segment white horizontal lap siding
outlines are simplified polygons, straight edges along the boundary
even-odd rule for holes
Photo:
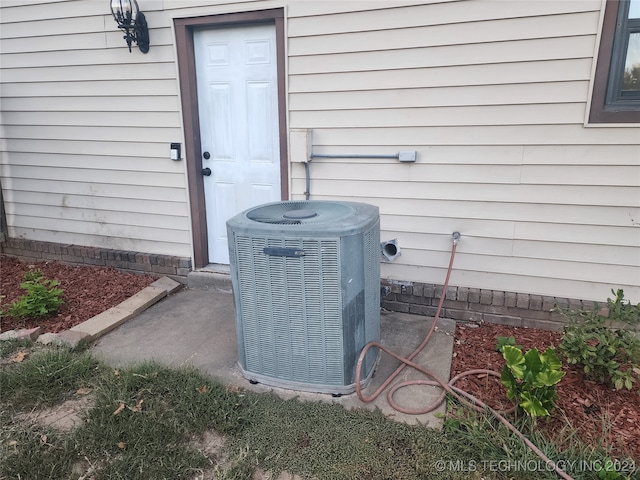
[[[0,170],[10,235],[30,239],[183,256],[191,256],[188,198],[183,163],[169,160],[169,143],[181,141],[182,136],[173,42],[169,17],[165,18],[158,1],[140,2],[149,22],[152,45],[148,54],[142,55],[134,44],[131,54],[110,14],[108,2],[41,1],[37,2],[3,2],[0,13],[2,118],[5,150]]]
[[[103,97],[108,101],[113,98],[116,102],[121,100],[126,101],[133,98],[144,98],[151,97],[161,102],[167,97],[176,101],[175,97],[176,93],[175,79],[158,79],[110,80],[106,78],[89,80],[60,82],[44,80],[40,82],[31,82],[3,83],[3,100],[10,99],[31,99],[36,102],[40,99],[57,98],[68,103],[67,97],[82,98],[82,103],[76,104],[75,109],[82,109],[87,100],[94,99],[97,103]],[[147,108],[152,108],[153,102],[146,102]],[[112,68],[110,68],[111,76],[116,76]],[[133,100],[133,106],[128,108],[135,108],[135,100]],[[48,109],[47,105],[43,105],[42,109]],[[68,109],[75,108],[71,104]]]
[[[333,13],[327,3],[303,2],[290,5],[288,24],[290,127],[313,129],[314,154],[395,154],[401,150],[417,150],[419,159],[414,164],[382,159],[314,159],[310,165],[312,199],[350,199],[380,206],[382,239],[397,238],[403,255],[383,266],[383,277],[441,284],[446,269],[453,230],[462,232],[452,281],[455,285],[604,301],[612,288],[622,287],[631,299],[640,302],[640,129],[635,126],[623,128],[590,128],[584,126],[601,6],[601,1],[518,2],[465,0],[393,6],[360,11],[349,1]],[[292,190],[294,198],[303,198],[306,187],[304,166],[292,164]]]
[[[358,71],[348,72],[335,72],[291,75],[289,79],[289,91],[293,94],[315,93],[326,94],[342,91],[350,93],[378,91],[383,95],[389,94],[388,90],[402,90],[412,88],[425,88],[467,86],[504,86],[514,84],[534,85],[538,82],[544,83],[574,81],[588,81],[591,68],[591,59],[577,59],[549,60],[501,64],[475,65],[471,66],[463,65],[415,69],[376,70],[375,73]],[[292,103],[297,96],[292,95]]]
[[[589,83],[584,81],[560,81],[536,84],[527,83],[523,84],[462,86],[445,86],[438,88],[389,88],[377,91],[373,99],[370,92],[365,90],[355,91],[324,91],[305,93],[296,93],[289,104],[292,111],[300,111],[378,109],[440,107],[460,107],[498,105],[508,102],[512,106],[535,104],[539,102],[552,103],[563,103],[582,102],[587,94]]]
[[[549,38],[512,41],[497,41],[489,44],[445,45],[383,51],[342,53],[319,55],[308,55],[290,58],[290,74],[303,74],[320,73],[326,71],[336,72],[371,71],[378,69],[434,68],[461,65],[488,64],[492,63],[541,61],[547,59],[551,53],[555,59],[585,58],[593,54],[595,38],[591,36]]]

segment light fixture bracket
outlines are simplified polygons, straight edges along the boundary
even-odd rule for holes
[[[136,0],[110,0],[111,12],[119,28],[125,33],[124,38],[128,46],[130,52],[133,43],[137,44],[142,53],[148,53],[150,44],[148,28],[145,16],[139,9]]]

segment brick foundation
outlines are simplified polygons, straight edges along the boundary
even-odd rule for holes
[[[557,305],[563,308],[594,310],[597,306],[596,302],[554,297],[462,287],[449,287],[447,290],[440,317],[466,322],[483,322],[560,331],[565,324],[565,320],[560,314],[550,311]],[[430,316],[434,316],[442,294],[443,285],[396,281],[382,279],[382,307],[393,311]]]
[[[550,310],[556,305],[566,308],[591,310],[597,307],[595,302],[572,299],[462,287],[448,287],[441,317],[464,322],[485,322],[560,331],[564,324],[564,317]],[[0,246],[0,252],[26,260],[54,260],[69,264],[110,266],[119,270],[168,276],[184,284],[192,267],[190,258],[99,248],[11,238],[7,238]],[[382,307],[388,310],[434,317],[442,292],[442,285],[397,281],[382,279]]]
[[[186,283],[188,274],[191,270],[191,259],[187,257],[151,254],[140,252],[81,246],[48,242],[27,240],[18,238],[7,238],[0,245],[0,252],[9,255],[25,260],[33,260],[38,261],[53,260],[68,264],[107,266],[134,273],[142,273],[170,277],[182,283]]]

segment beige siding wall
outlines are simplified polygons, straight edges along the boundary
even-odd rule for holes
[[[183,142],[174,52],[168,20],[164,21],[164,28],[152,28],[153,47],[148,55],[129,52],[110,14],[107,1],[6,1],[1,4],[1,78],[3,145],[1,172],[10,236],[47,241],[184,256],[191,256],[191,239],[184,163],[169,160],[169,142]],[[149,14],[152,27],[156,25],[157,10]],[[151,2],[156,10],[162,2]]]
[[[390,160],[314,160],[311,164],[311,198],[365,201],[380,206],[383,239],[398,238],[403,255],[383,268],[384,277],[430,283],[443,282],[453,230],[462,232],[452,285],[603,300],[612,288],[624,287],[627,296],[640,302],[640,128],[634,126],[584,127],[601,12],[601,0],[533,1],[290,1],[138,0],[151,28],[151,51],[129,54],[104,1],[17,1],[1,0],[2,180],[11,236],[177,255],[192,253],[184,163],[169,160],[169,142],[182,141],[181,116],[171,18],[234,12],[286,6],[289,129],[312,129],[315,154],[394,154],[401,150],[418,150],[418,162],[409,165]],[[299,152],[293,149],[291,175],[292,199],[304,198],[305,180]]]
[[[623,287],[628,296],[640,301],[640,129],[636,127],[584,127],[602,3],[598,1],[487,1],[480,0],[397,6],[365,12],[342,11],[333,15],[329,7],[312,2],[293,4],[289,10],[289,77],[290,127],[313,130],[314,154],[394,154],[401,150],[418,150],[418,162],[404,165],[394,160],[363,160],[318,159],[311,161],[311,199],[355,199],[380,205],[382,239],[398,239],[402,254],[395,262],[383,265],[383,276],[404,280],[439,283],[444,279],[453,230],[462,232],[452,280],[453,285],[601,300],[610,295],[610,288]],[[300,199],[305,189],[303,165],[293,164],[293,192]]]

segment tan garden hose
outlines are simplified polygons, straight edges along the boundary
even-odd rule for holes
[[[412,361],[423,349],[427,344],[434,330],[442,308],[450,278],[458,242],[459,236],[454,234],[454,239],[448,268],[442,292],[432,324],[429,331],[419,346],[406,358],[399,356],[378,342],[369,342],[362,350],[357,362],[355,376],[356,393],[361,401],[368,403],[376,399],[407,365],[426,375],[430,380],[416,380],[401,382],[393,386],[387,393],[388,404],[396,410],[403,413],[419,415],[432,411],[443,402],[447,393],[453,396],[474,410],[481,412],[488,410],[504,425],[526,444],[530,449],[562,478],[566,480],[573,480],[573,478],[563,471],[554,461],[549,458],[503,416],[514,411],[516,407],[503,411],[496,411],[472,395],[456,387],[455,383],[465,376],[477,374],[485,374],[500,377],[498,373],[491,370],[481,369],[468,370],[454,377],[448,383],[442,380],[430,370],[417,364]],[[375,392],[369,396],[364,396],[360,384],[362,365],[366,354],[373,346],[402,362],[397,369],[389,376]],[[396,391],[411,385],[425,385],[438,386],[443,389],[437,400],[430,405],[420,410],[414,410],[406,409],[395,403],[393,396]]]

